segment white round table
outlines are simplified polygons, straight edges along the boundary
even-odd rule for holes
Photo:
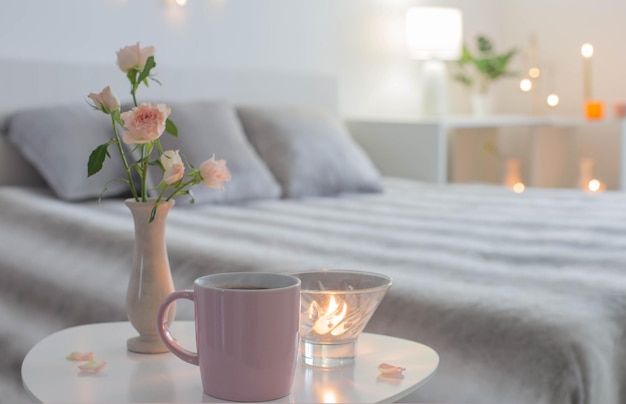
[[[161,354],[138,354],[127,351],[126,340],[137,333],[128,322],[116,322],[85,325],[66,329],[46,337],[29,351],[22,365],[22,378],[24,386],[33,399],[45,403],[90,403],[163,402],[174,403],[223,402],[203,393],[198,367],[186,363],[169,353]],[[438,366],[439,358],[434,350],[420,343],[382,335],[363,333],[359,338],[355,364],[341,368],[329,369],[317,368],[298,363],[291,395],[275,402],[339,402],[361,403],[397,400],[411,393],[428,380]],[[83,352],[93,352],[95,360],[106,361],[106,367],[98,374],[88,375],[81,373],[77,366],[79,363],[66,360],[67,356],[74,351]],[[195,329],[193,321],[176,321],[171,328],[182,345],[195,351]],[[383,362],[406,368],[402,378],[383,377],[376,368]]]

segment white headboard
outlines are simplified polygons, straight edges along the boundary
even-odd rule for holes
[[[159,65],[153,70],[163,85],[151,84],[149,89],[141,89],[141,99],[172,101],[207,99],[226,99],[236,105],[308,105],[322,107],[336,113],[338,105],[336,81],[332,77],[289,73],[250,71],[221,71],[174,67]],[[110,85],[123,102],[130,102],[128,81],[112,60],[110,66],[87,64],[74,64],[34,61],[0,60],[0,117],[22,108],[86,101],[88,92],[100,92],[106,85]],[[0,135],[0,185],[42,185],[43,181],[30,164],[23,160],[4,137]]]

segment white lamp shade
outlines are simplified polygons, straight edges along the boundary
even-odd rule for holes
[[[412,58],[423,60],[457,60],[461,57],[462,43],[462,15],[460,10],[451,8],[427,7],[413,7],[406,12],[406,41]]]

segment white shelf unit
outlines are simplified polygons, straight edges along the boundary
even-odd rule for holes
[[[528,140],[530,144],[530,160],[531,183],[541,184],[542,163],[551,157],[541,154],[553,147],[553,137],[543,135],[550,132],[562,134],[568,130],[582,128],[589,125],[617,126],[620,132],[619,169],[619,189],[626,190],[626,120],[605,119],[596,121],[582,119],[553,116],[496,115],[483,117],[469,116],[456,116],[444,119],[404,120],[376,119],[347,119],[346,125],[357,142],[361,145],[384,175],[401,177],[443,184],[449,182],[455,167],[454,155],[451,142],[451,136],[465,129],[485,129],[522,128],[528,129]]]

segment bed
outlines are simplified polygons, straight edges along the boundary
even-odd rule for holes
[[[176,289],[189,288],[195,278],[204,274],[231,271],[263,271],[286,272],[324,268],[367,270],[389,274],[395,282],[365,330],[420,341],[438,350],[441,366],[429,382],[406,400],[413,402],[452,403],[621,403],[626,401],[624,344],[626,339],[626,195],[617,191],[591,195],[574,189],[530,189],[518,195],[503,187],[480,184],[439,185],[379,176],[357,145],[349,140],[326,139],[315,154],[303,153],[310,160],[329,152],[336,162],[335,146],[356,171],[352,172],[340,165],[326,172],[295,169],[311,162],[282,160],[282,169],[271,156],[275,148],[264,148],[249,132],[264,126],[255,124],[254,111],[271,111],[274,120],[292,119],[293,107],[336,112],[336,83],[330,78],[271,73],[182,71],[174,69],[159,72],[163,85],[153,97],[178,102],[225,99],[234,107],[246,136],[283,191],[266,186],[243,198],[207,196],[207,200],[192,206],[177,202],[166,223],[168,252]],[[121,196],[109,196],[100,201],[80,194],[72,200],[59,196],[58,184],[49,187],[50,170],[35,167],[10,139],[15,112],[83,100],[86,94],[108,84],[124,86],[120,73],[106,67],[2,61],[0,106],[6,113],[5,135],[0,146],[0,306],[0,402],[28,401],[20,387],[19,368],[26,351],[44,336],[71,325],[125,319],[124,303],[133,243],[132,220]],[[17,84],[28,77],[35,81],[29,95]],[[190,308],[181,303],[177,319],[191,318]],[[294,171],[305,176],[292,182]],[[282,125],[295,132],[300,126]],[[239,193],[245,187],[232,185]]]

